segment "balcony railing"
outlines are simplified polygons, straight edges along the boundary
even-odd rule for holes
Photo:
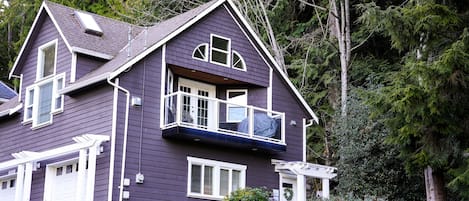
[[[257,107],[248,105],[240,105],[228,102],[224,100],[209,97],[201,96],[183,92],[175,92],[164,97],[165,111],[163,129],[167,129],[177,127],[183,127],[211,132],[222,135],[227,135],[249,139],[271,143],[285,145],[285,114],[280,112],[272,111]]]

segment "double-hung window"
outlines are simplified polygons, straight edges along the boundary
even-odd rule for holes
[[[65,81],[65,72],[56,76],[56,70],[57,40],[55,40],[45,44],[38,48],[38,54],[36,76],[36,81],[31,85],[26,88],[24,119],[23,121],[26,123],[32,122],[33,128],[36,127],[52,123],[52,114],[63,111],[63,95],[59,95],[57,91],[64,87]]]
[[[245,176],[247,167],[244,165],[211,160],[192,157],[187,157],[188,163],[188,196],[190,197],[211,199],[220,200],[232,192],[245,187]]]
[[[229,67],[230,65],[230,59],[231,43],[230,39],[219,36],[212,34],[211,37],[211,51],[210,60],[213,64],[214,63]]]
[[[227,90],[227,102],[232,104],[227,104],[227,122],[239,122],[246,118],[247,116],[247,97],[248,97],[246,89],[239,89],[235,90]]]

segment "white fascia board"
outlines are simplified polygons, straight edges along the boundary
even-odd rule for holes
[[[58,93],[63,95],[76,90],[80,89],[89,85],[97,83],[103,81],[105,81],[110,74],[111,73],[104,73],[97,76],[96,76],[84,81],[69,85],[69,86],[58,91]]]
[[[70,49],[72,49],[72,52],[77,53],[85,54],[86,55],[92,56],[103,59],[108,60],[115,58],[111,55],[106,54],[91,50],[74,46]]]
[[[115,78],[117,76],[130,67],[161,46],[179,34],[184,31],[195,23],[197,22],[215,9],[225,2],[227,0],[219,0],[219,1],[215,3],[185,24],[180,27],[155,44],[151,46],[147,49],[138,55],[137,55],[119,68],[111,73],[110,78],[111,79]]]
[[[20,104],[19,104],[13,108],[7,109],[3,111],[0,111],[0,117],[5,117],[3,116],[11,115],[17,112],[21,109],[22,109],[23,105],[21,102]]]
[[[20,104],[11,109],[10,110],[9,115],[11,115],[17,112],[22,109],[23,105],[21,102]]]
[[[0,103],[3,103],[9,101],[9,99],[0,98]]]
[[[316,123],[319,123],[319,119],[305,100],[293,84],[282,70],[278,64],[265,46],[262,41],[255,33],[252,28],[249,24],[244,18],[239,10],[236,6],[232,1],[233,0],[227,0],[228,4],[235,12],[235,13],[240,20],[247,29],[249,33],[256,41],[261,48],[264,53],[273,64],[282,77],[293,91],[297,97],[309,113],[313,118]]]
[[[72,52],[71,47],[65,37],[62,31],[58,25],[57,22],[47,6],[46,1],[43,1],[40,8],[38,13],[35,18],[26,38],[17,57],[9,74],[9,79],[11,79],[20,59],[22,56],[27,45],[28,44],[34,29],[35,29],[40,16],[44,10],[46,11],[63,40],[67,47],[70,52]]]
[[[42,152],[33,152],[25,151],[11,154],[16,158],[14,159],[0,163],[0,171],[6,170],[17,167],[20,164],[31,162],[44,160],[62,156],[76,152],[78,152],[80,149],[89,148],[96,145],[96,143],[101,143],[109,140],[109,136],[103,135],[95,135],[88,134],[80,136],[74,138],[76,143],[49,150]],[[81,140],[75,140],[76,138]]]

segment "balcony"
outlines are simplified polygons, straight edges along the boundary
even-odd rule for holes
[[[165,110],[163,128],[163,137],[168,138],[179,138],[225,146],[254,150],[261,150],[271,152],[286,151],[285,136],[285,114],[280,112],[272,111],[257,107],[248,105],[239,105],[215,98],[204,96],[205,94],[197,95],[180,91],[165,96],[164,99]]]

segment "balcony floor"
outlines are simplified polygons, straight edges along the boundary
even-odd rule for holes
[[[170,138],[187,140],[194,141],[199,141],[205,143],[226,146],[248,150],[254,150],[265,151],[271,153],[278,152],[282,152],[286,151],[286,145],[273,142],[270,142],[253,139],[240,136],[231,135],[213,131],[203,129],[187,127],[183,126],[174,126],[176,127],[167,128],[163,130],[162,134],[164,138]]]

